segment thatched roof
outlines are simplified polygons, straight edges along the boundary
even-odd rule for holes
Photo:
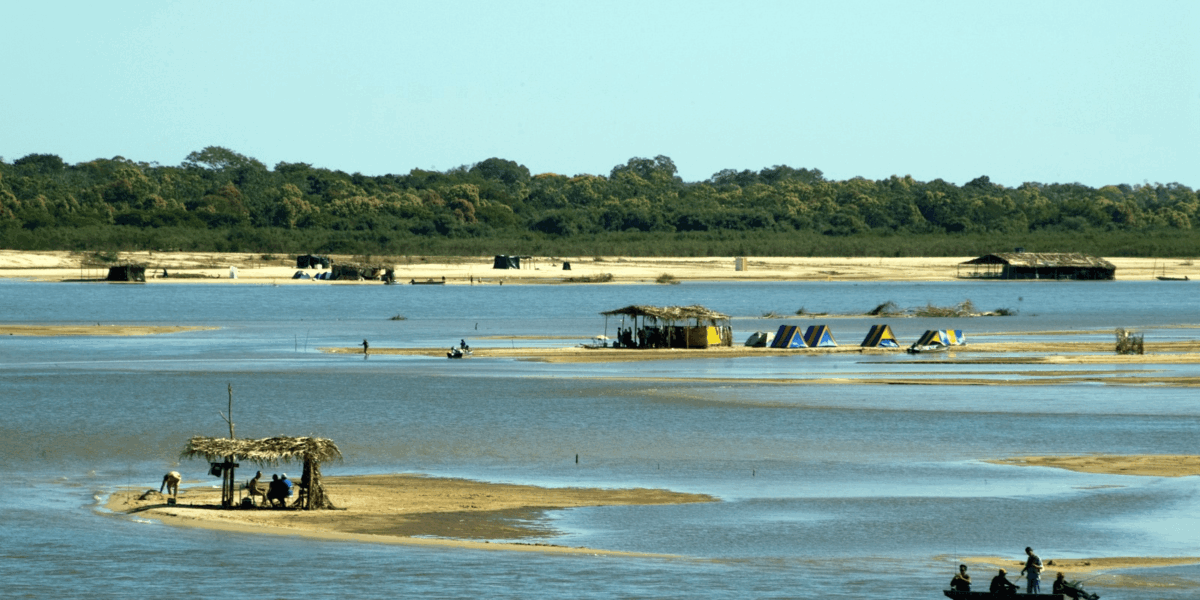
[[[983,264],[1006,264],[1011,266],[1035,268],[1071,267],[1082,268],[1115,269],[1113,264],[1103,259],[1078,253],[1055,253],[1014,252],[1010,253],[996,253],[983,256],[961,263],[978,265]]]
[[[648,317],[668,321],[678,321],[690,319],[695,319],[705,321],[728,321],[730,316],[710,310],[702,306],[696,305],[681,307],[677,306],[661,307],[641,305],[631,305],[623,308],[600,313],[606,316],[619,315]]]
[[[222,461],[229,456],[236,456],[240,460],[245,460],[263,464],[277,465],[282,462],[301,462],[309,460],[319,463],[343,459],[340,450],[331,440],[325,438],[280,436],[260,439],[234,439],[197,436],[191,438],[181,454],[182,458],[193,458],[202,457],[211,462]]]

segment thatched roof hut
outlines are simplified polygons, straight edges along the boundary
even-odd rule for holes
[[[196,436],[191,438],[181,453],[181,457],[186,459],[203,458],[213,463],[227,464],[231,457],[235,460],[245,460],[262,465],[278,466],[282,463],[303,463],[303,474],[300,482],[301,496],[297,502],[306,510],[333,507],[320,483],[320,463],[343,459],[340,450],[331,440],[324,438],[279,436],[260,439],[236,439]]]
[[[969,266],[973,269],[968,276],[973,278],[1075,280],[1114,280],[1116,267],[1112,263],[1104,259],[1078,253],[1052,253],[1013,252],[988,254],[962,263],[958,267]]]
[[[644,348],[649,347],[704,348],[714,345],[732,346],[732,334],[729,315],[717,312],[698,305],[661,307],[645,305],[631,305],[626,307],[600,313],[605,316],[607,329],[607,317],[614,316],[630,317],[633,325],[629,330],[619,332],[618,343],[623,346]]]
[[[694,305],[683,307],[676,306],[660,307],[644,305],[631,305],[626,307],[600,313],[606,316],[620,315],[645,317],[670,322],[695,320],[698,324],[702,323],[715,324],[729,321],[730,317],[722,313],[716,312],[699,305]]]

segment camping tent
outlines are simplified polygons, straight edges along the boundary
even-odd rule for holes
[[[772,334],[761,331],[757,331],[750,335],[750,337],[745,341],[745,346],[750,347],[765,347],[769,345],[775,337]]]
[[[785,325],[781,325],[770,345],[773,348],[801,348],[808,347],[800,333],[800,328],[797,326]]]
[[[927,330],[916,343],[917,346],[925,346],[937,344],[947,346],[966,345],[965,333],[961,330]]]
[[[804,335],[804,343],[809,347],[836,347],[837,345],[828,326],[824,325],[815,325],[809,327]]]
[[[872,325],[867,335],[859,346],[863,347],[874,347],[899,348],[900,344],[887,323],[882,325]]]

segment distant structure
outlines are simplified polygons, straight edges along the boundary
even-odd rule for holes
[[[310,255],[297,255],[296,264],[297,268],[303,269],[312,268],[330,268],[331,262],[330,258],[327,256]]]
[[[629,327],[622,326],[613,347],[624,348],[703,348],[732,345],[732,332],[729,316],[698,305],[681,307],[677,306],[660,307],[641,305],[632,305],[626,307],[600,313],[606,317],[606,332],[608,317],[622,317],[622,324],[627,317]]]
[[[958,264],[957,277],[988,279],[1087,280],[1115,280],[1116,266],[1103,259],[1077,253],[1052,253],[1012,252],[989,254]],[[963,266],[969,266],[970,271],[964,274]]]
[[[505,255],[494,255],[493,269],[521,269],[521,258],[532,258],[527,256]]]
[[[105,280],[117,282],[145,282],[145,273],[146,267],[142,265],[132,264],[120,265],[110,267],[108,274]]]

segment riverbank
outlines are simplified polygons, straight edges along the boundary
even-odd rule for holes
[[[666,283],[692,281],[946,281],[958,280],[959,264],[976,257],[745,257],[743,270],[737,270],[735,257],[539,257],[523,260],[521,270],[493,270],[493,257],[354,256],[333,255],[334,262],[371,264],[395,268],[397,283],[430,281],[447,285],[594,284]],[[297,270],[294,256],[239,253],[121,252],[100,261],[94,253],[59,251],[36,252],[0,250],[0,277],[55,281],[103,281],[111,263],[133,263],[146,266],[147,283],[227,283],[231,284],[310,285],[382,284],[378,281],[326,281],[292,278]],[[1200,268],[1194,274],[1189,260],[1142,258],[1108,258],[1117,268],[1117,280],[1152,280],[1170,265],[1172,275],[1200,274]],[[1189,282],[1164,282],[1164,285],[1185,285]],[[231,278],[231,267],[236,267],[236,278]]]
[[[321,479],[336,510],[307,511],[260,508],[220,510],[221,488],[212,486],[183,486],[175,506],[168,506],[158,491],[126,490],[111,494],[105,507],[115,513],[159,520],[170,525],[253,533],[300,536],[332,540],[520,551],[650,556],[629,553],[537,543],[521,543],[522,539],[544,539],[558,534],[544,520],[545,512],[577,507],[678,504],[718,501],[710,496],[651,489],[546,488],[404,474],[400,475],[334,476]],[[495,539],[518,541],[494,544]]]

